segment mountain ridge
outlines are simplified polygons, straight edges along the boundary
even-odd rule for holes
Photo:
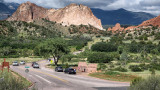
[[[122,8],[115,10],[104,10],[96,8],[91,8],[91,9],[95,16],[96,16],[100,19],[101,19],[103,25],[115,25],[117,23],[131,25],[138,25],[144,21],[148,20],[152,18],[157,17],[149,13],[141,12],[134,12],[126,10]]]

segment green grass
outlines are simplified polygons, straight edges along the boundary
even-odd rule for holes
[[[26,58],[23,57],[19,58],[6,58],[6,62],[9,62],[11,65],[13,61],[19,61],[19,62],[23,60],[24,61],[28,62],[32,62],[36,61],[43,60],[43,58],[34,58],[24,57]],[[0,62],[1,64],[4,60],[4,58],[0,58]]]
[[[0,78],[5,78],[1,81],[0,82],[0,90],[23,90],[23,89],[27,90],[30,85],[31,87],[32,83],[31,82],[25,79],[25,78],[14,72],[13,71],[7,72],[6,68],[3,73],[0,73]]]
[[[102,79],[114,81],[128,82],[129,82],[135,79],[136,77],[137,79],[137,76],[126,74],[115,72],[114,72],[108,71],[110,72],[102,73],[103,72],[93,73],[89,74],[89,76],[90,76]]]

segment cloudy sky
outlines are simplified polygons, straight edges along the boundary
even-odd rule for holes
[[[132,11],[139,12],[147,12],[155,15],[159,15],[160,13],[160,0],[5,0],[3,1],[10,2],[15,2],[20,4],[21,3],[25,3],[23,2],[29,1],[37,4],[38,5],[45,7],[56,8],[60,8],[64,7],[69,4],[72,3],[83,4],[89,6],[91,8],[99,8],[105,10],[113,10],[117,9],[122,8]]]

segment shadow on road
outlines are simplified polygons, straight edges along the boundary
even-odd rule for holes
[[[129,87],[94,87],[95,89],[100,90],[129,90]]]

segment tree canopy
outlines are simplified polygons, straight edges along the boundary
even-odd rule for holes
[[[69,50],[65,41],[66,40],[64,40],[61,38],[56,38],[54,39],[49,39],[43,42],[39,45],[37,46],[38,50],[37,50],[41,56],[45,56],[43,57],[48,58],[51,56],[54,58],[54,62],[56,66],[57,65],[60,58],[64,55],[70,52],[69,51]]]

